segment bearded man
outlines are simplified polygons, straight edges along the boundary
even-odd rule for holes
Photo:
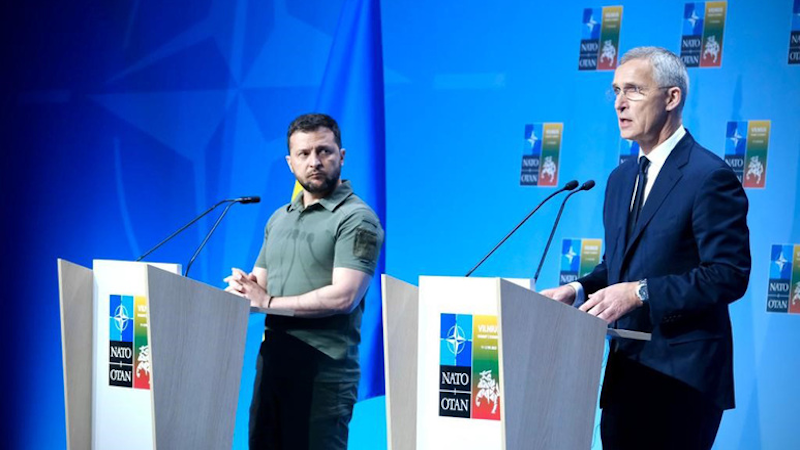
[[[287,164],[303,189],[292,202],[276,210],[266,225],[262,248],[251,274],[235,268],[225,280],[229,285],[226,290],[249,299],[252,306],[293,310],[294,317],[267,315],[265,337],[258,356],[256,379],[250,413],[250,449],[346,449],[349,423],[357,396],[360,373],[358,349],[365,294],[375,270],[384,233],[378,218],[372,209],[354,194],[349,182],[340,179],[345,154],[338,125],[334,119],[324,114],[305,114],[294,120],[287,131],[288,149]]]

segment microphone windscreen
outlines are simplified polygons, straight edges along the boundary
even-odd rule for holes
[[[595,181],[593,180],[588,180],[588,181],[584,183],[581,187],[582,190],[586,190],[587,191],[592,189],[595,185]]]
[[[563,189],[566,190],[571,190],[575,189],[578,185],[579,184],[577,180],[572,180],[568,182],[567,182],[564,187]]]

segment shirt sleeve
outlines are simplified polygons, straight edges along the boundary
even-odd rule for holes
[[[266,263],[266,255],[265,257],[266,249],[267,237],[268,233],[267,228],[265,228],[264,235],[264,239],[258,256],[255,263],[256,267],[265,269],[267,268]]]
[[[267,242],[269,231],[270,226],[277,212],[268,220],[268,221],[264,229],[264,237],[262,245],[258,256],[255,263],[255,267],[267,269],[266,258],[266,252]]]
[[[576,281],[567,284],[575,290],[576,295],[574,303],[575,305],[579,305],[585,301],[585,293],[582,284]]]
[[[384,238],[384,232],[375,213],[367,208],[359,208],[350,213],[340,224],[337,233],[333,268],[346,268],[358,270],[373,276],[378,260],[379,254]]]

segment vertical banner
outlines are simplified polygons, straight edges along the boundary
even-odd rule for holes
[[[800,244],[773,244],[771,251],[768,290],[766,311],[770,312],[800,314]]]
[[[561,269],[559,279],[559,284],[562,285],[575,281],[579,278],[589,274],[600,261],[602,256],[602,239],[597,239],[579,238],[577,239],[564,239],[562,242],[562,248]]]
[[[109,328],[108,381],[109,386],[125,387],[129,388],[133,387],[132,378],[133,354],[133,337],[134,333],[133,316],[134,306],[133,297],[129,295],[109,295]]]
[[[600,37],[600,48],[598,60],[597,70],[613,70],[616,68],[619,45],[619,40],[622,15],[622,6],[612,6],[608,7],[603,7],[602,14],[602,23]]]
[[[732,168],[740,182],[743,182],[747,143],[748,125],[748,121],[729,121],[727,125],[725,144],[725,152],[724,159],[728,165]]]
[[[681,50],[680,57],[686,67],[698,67],[700,64],[700,56],[702,45],[705,11],[705,2],[692,2],[685,4],[683,19],[683,28],[681,40]]]
[[[148,340],[148,309],[147,298],[143,296],[136,296],[134,299],[135,323],[134,330],[134,341],[135,359],[134,374],[133,378],[134,382],[134,388],[139,389],[150,389],[150,352]]]
[[[472,418],[479,419],[500,420],[499,375],[498,348],[498,333],[497,316],[477,315],[473,317],[474,328],[473,333],[474,339],[472,377]]]
[[[703,44],[701,52],[700,67],[720,67],[722,62],[723,40],[724,29],[726,14],[727,2],[723,1],[719,2],[706,2],[706,5],[703,35]]]
[[[150,365],[147,329],[147,300],[146,296],[116,295],[109,295],[109,375],[108,382],[109,386],[150,390]]]
[[[790,299],[788,310],[791,313],[800,314],[800,245],[795,245],[794,248],[793,262],[792,266],[793,268],[790,289],[791,290]]]
[[[471,413],[471,385],[473,345],[473,338],[472,315],[444,313],[440,315],[440,367],[439,416],[469,418]]]
[[[691,2],[685,4],[683,16],[683,29],[681,41],[681,59],[687,67],[720,67],[722,59],[723,39],[724,29],[727,7],[727,2],[722,1],[714,2]]]
[[[746,169],[742,185],[746,188],[764,188],[766,181],[767,159],[770,129],[771,121],[750,121],[748,125],[747,140]]]
[[[751,121],[731,121],[727,124],[724,159],[734,171],[745,188],[765,188],[768,157],[769,138],[771,125],[771,120],[753,120]]]
[[[563,128],[563,123],[548,123],[543,125],[544,137],[542,145],[542,154],[539,186],[555,186],[558,184],[559,160]]]
[[[800,64],[800,0],[794,0],[793,4],[791,28],[789,43],[788,64]]]
[[[622,6],[609,6],[601,8],[585,8],[583,13],[581,38],[578,69],[582,71],[593,70],[615,70],[617,62],[622,14]]]
[[[521,163],[520,186],[556,186],[558,182],[560,152],[563,129],[563,123],[536,123],[525,125],[525,137],[524,152]]]
[[[597,60],[599,51],[600,33],[601,29],[600,24],[602,20],[602,12],[601,8],[585,8],[583,14],[578,70],[597,70]]]

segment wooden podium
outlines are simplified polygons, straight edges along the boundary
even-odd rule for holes
[[[382,280],[388,444],[392,450],[454,448],[473,449],[588,449],[591,444],[607,325],[604,321],[501,278],[420,277],[419,288],[383,274]],[[647,338],[644,334],[625,337]]]
[[[246,299],[180,276],[178,265],[95,260],[92,270],[58,259],[67,439],[69,449],[111,448],[124,449],[210,449],[231,448],[250,306]],[[291,311],[269,310],[271,314],[291,315]]]

